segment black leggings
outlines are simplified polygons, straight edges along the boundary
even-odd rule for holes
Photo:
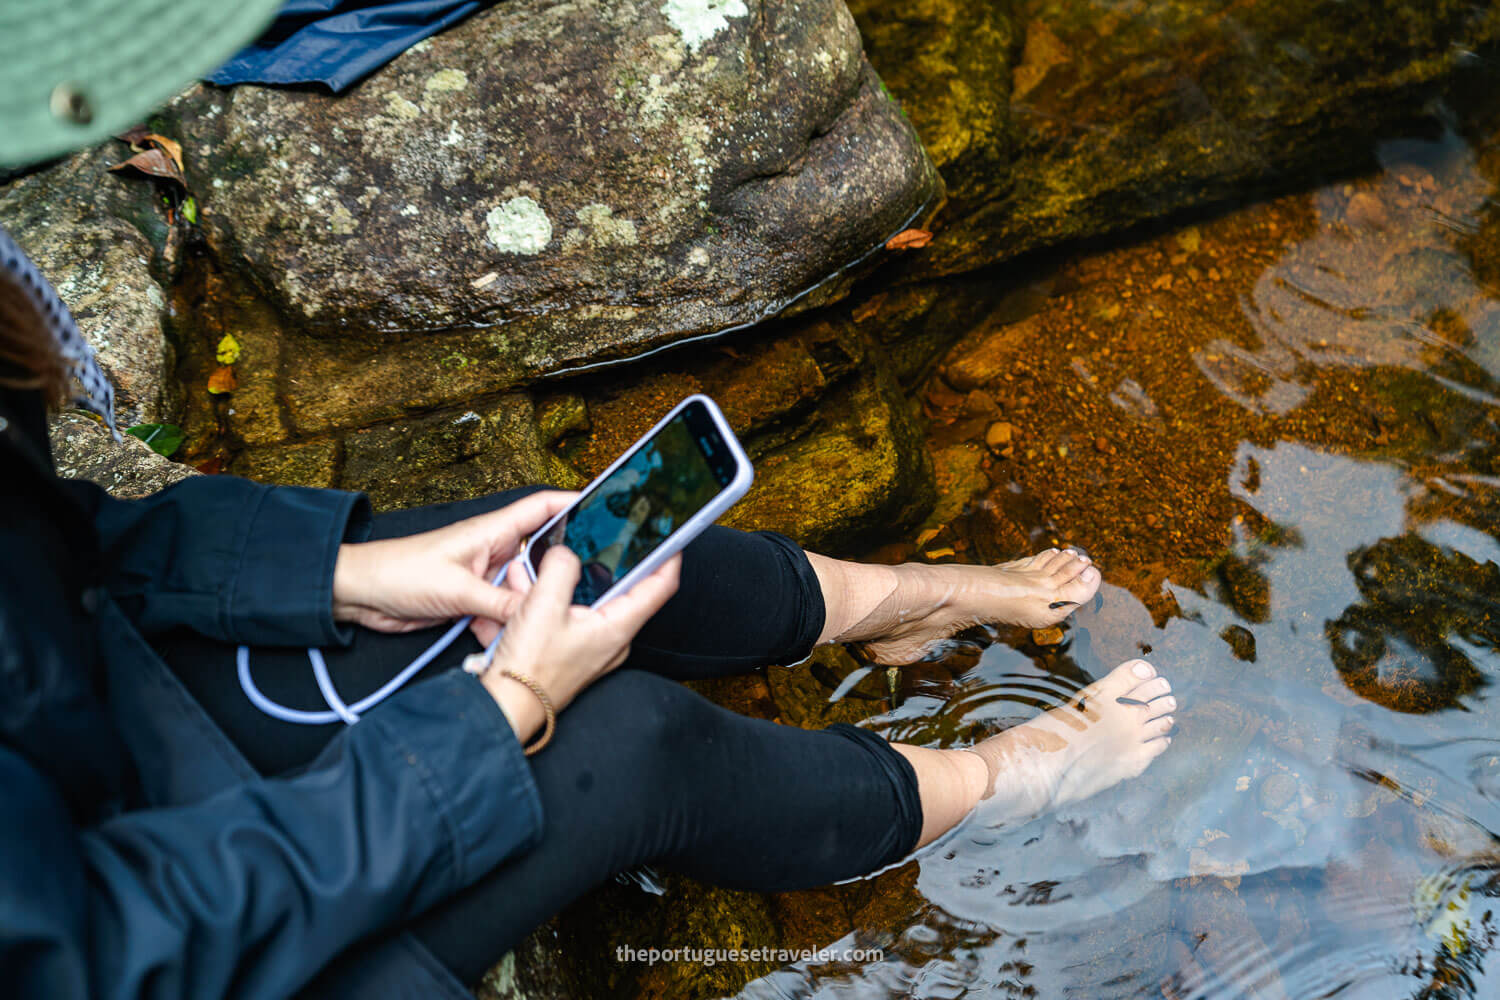
[[[908,762],[878,736],[846,724],[814,732],[742,716],[718,706],[672,680],[717,677],[805,658],[823,626],[824,606],[816,576],[801,549],[783,536],[713,527],[687,548],[679,592],[642,630],[625,665],[590,686],[561,714],[554,740],[530,761],[543,804],[545,829],[540,845],[419,918],[412,929],[461,980],[471,984],[536,926],[612,875],[648,863],[725,887],[770,891],[821,886],[898,861],[916,845],[922,820],[915,773]],[[249,704],[236,681],[233,646],[181,631],[157,642],[168,664],[262,774],[282,774],[307,764],[337,730],[334,726],[294,726],[267,717]],[[360,630],[350,648],[325,651],[331,675],[346,702],[365,696],[411,660],[446,627],[399,635]],[[303,649],[254,650],[252,665],[260,689],[284,705],[323,708]],[[475,500],[388,512],[375,517],[373,539],[418,533],[511,503],[529,491],[511,491]],[[467,631],[420,676],[451,668],[480,646]]]

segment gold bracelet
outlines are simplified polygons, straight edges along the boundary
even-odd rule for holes
[[[525,756],[532,756],[546,746],[554,734],[556,725],[556,714],[551,700],[538,682],[528,676],[506,669],[500,669],[499,676],[512,679],[528,687],[542,704],[545,714],[545,726],[541,737],[530,745],[523,748]]]

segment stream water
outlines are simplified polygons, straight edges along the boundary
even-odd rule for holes
[[[1014,634],[899,673],[887,708],[864,723],[890,739],[955,746],[1035,713],[1122,660],[1145,653],[1172,680],[1181,705],[1174,745],[1144,776],[1073,808],[1014,828],[991,828],[978,817],[905,866],[874,878],[848,944],[883,948],[883,960],[865,965],[793,965],[749,984],[744,1000],[793,997],[1370,998],[1500,996],[1500,972],[1491,965],[1500,890],[1500,422],[1500,146],[1451,133],[1382,143],[1376,174],[1240,210],[1130,246],[1068,260],[1031,285],[1029,315],[1014,320],[1014,290],[996,290],[996,316],[955,348],[921,390],[940,467],[968,464],[980,477],[962,514],[896,546],[938,560],[991,561],[1060,542],[1084,545],[1106,571],[1100,597],[1056,635]],[[992,454],[983,441],[995,423],[1008,424]]]

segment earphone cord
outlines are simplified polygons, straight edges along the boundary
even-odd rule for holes
[[[248,646],[240,645],[237,650],[237,670],[241,687],[251,702],[266,715],[290,723],[308,725],[321,725],[343,721],[350,726],[359,721],[360,715],[391,696],[456,640],[473,619],[471,615],[458,620],[426,650],[375,692],[351,705],[345,703],[334,686],[322,653],[317,647],[309,647],[307,651],[317,685],[330,711],[313,711],[292,709],[271,700],[256,687],[250,673]],[[482,653],[474,653],[464,659],[463,668],[472,675],[482,673],[492,662],[503,631],[503,627]],[[505,580],[509,565],[508,561],[491,581],[492,586],[498,586]]]

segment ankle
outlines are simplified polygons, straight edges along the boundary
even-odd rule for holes
[[[888,626],[899,581],[898,576],[893,567],[877,564],[862,564],[839,561],[809,553],[808,557],[818,578],[824,597],[825,621],[818,643],[853,642],[880,637]]]
[[[966,797],[972,804],[976,804],[993,790],[997,775],[989,759],[972,747],[954,751],[956,765],[961,773]]]

